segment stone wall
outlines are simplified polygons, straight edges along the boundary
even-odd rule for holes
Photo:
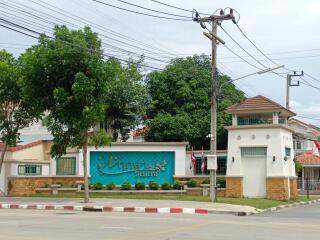
[[[288,200],[288,178],[284,177],[267,177],[267,182],[266,180],[267,186],[267,197],[268,199],[283,200]]]
[[[243,197],[243,178],[241,177],[226,177],[226,189],[225,196],[228,197],[235,197],[239,198]]]
[[[54,184],[61,183],[64,185],[75,185],[77,181],[82,181],[84,177],[70,176],[64,176],[42,177],[34,177],[28,176],[30,177],[9,177],[8,180],[8,196],[22,196],[31,195],[36,193],[35,189],[45,187],[46,184],[50,184],[48,185]]]

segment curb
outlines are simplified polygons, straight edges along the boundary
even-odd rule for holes
[[[98,206],[92,206],[88,207],[79,205],[80,206],[66,205],[53,205],[31,204],[18,204],[0,203],[0,209],[21,209],[44,210],[59,210],[76,211],[99,212],[112,212],[135,213],[147,213],[170,214],[228,214],[239,216],[246,216],[254,214],[254,212],[247,212],[227,211],[213,210],[202,208],[164,208],[142,207],[120,207]]]
[[[267,212],[274,212],[283,209],[293,207],[304,205],[308,205],[320,202],[320,199],[316,199],[314,200],[298,202],[287,204],[282,205],[275,207],[273,207],[265,209],[257,209],[257,213],[254,214],[257,214]]]

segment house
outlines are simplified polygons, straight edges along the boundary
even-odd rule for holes
[[[301,121],[297,119],[291,119],[289,122],[290,126],[293,130],[295,158],[302,166],[302,170],[298,176],[298,188],[302,191],[307,189],[314,191],[320,191],[320,128],[310,124]]]
[[[288,125],[288,119],[296,114],[275,102],[263,96],[259,95],[227,108],[226,112],[232,115],[232,126],[225,127],[228,131],[228,150],[226,182],[226,195],[234,197],[266,197],[270,199],[288,199],[297,197],[297,181],[295,173],[292,130]]]

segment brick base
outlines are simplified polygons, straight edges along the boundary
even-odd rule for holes
[[[8,196],[22,196],[34,194],[36,193],[35,189],[44,187],[47,184],[51,185],[52,184],[62,183],[68,185],[72,185],[76,184],[77,181],[79,181],[83,180],[83,177],[71,176],[56,176],[54,177],[9,177],[8,182]]]
[[[292,177],[291,179],[290,177],[290,195],[291,199],[296,199],[298,196],[297,179],[296,177]]]
[[[243,178],[241,177],[226,177],[226,189],[225,196],[228,197],[235,197],[239,198],[243,197]]]
[[[267,177],[266,181],[267,187],[267,197],[268,199],[281,200],[288,200],[288,179],[285,177]]]

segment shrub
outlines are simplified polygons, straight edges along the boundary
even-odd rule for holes
[[[210,184],[210,179],[206,179],[202,181],[202,184]]]
[[[225,188],[226,186],[226,180],[224,179],[217,179],[217,187],[221,188]]]
[[[44,188],[49,188],[50,186],[47,182],[44,186]]]
[[[159,188],[159,184],[155,182],[150,182],[149,185],[149,189],[154,190],[158,190]]]
[[[173,187],[174,189],[179,190],[183,189],[183,186],[181,182],[180,181],[176,181],[175,183],[174,181]]]
[[[106,185],[106,189],[109,190],[114,190],[116,187],[117,186],[113,183],[109,183]]]
[[[142,182],[137,182],[135,185],[135,189],[138,190],[144,190],[145,188],[145,184]]]
[[[95,191],[96,190],[100,190],[103,189],[103,184],[99,182],[98,182],[96,183],[95,183],[93,187]]]
[[[89,184],[89,189],[91,189],[89,190],[94,189],[94,185],[93,184]],[[84,183],[83,185],[83,190],[84,188]]]
[[[131,188],[131,184],[128,182],[126,182],[121,185],[121,190],[130,190]]]
[[[164,190],[171,190],[172,188],[172,186],[168,183],[164,183],[161,185],[161,189]]]
[[[190,188],[193,188],[197,186],[197,181],[193,179],[191,179],[187,182],[187,186]]]

